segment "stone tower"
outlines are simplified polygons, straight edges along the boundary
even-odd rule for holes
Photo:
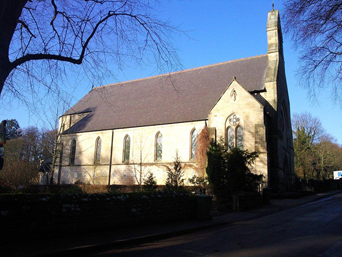
[[[267,144],[269,175],[269,184],[274,190],[278,191],[289,190],[295,179],[294,166],[293,140],[292,135],[290,112],[290,105],[285,72],[285,67],[282,35],[279,11],[274,9],[268,13],[267,25],[268,57],[268,63],[265,80],[265,91],[260,95],[266,100],[265,109],[265,124],[268,130]]]

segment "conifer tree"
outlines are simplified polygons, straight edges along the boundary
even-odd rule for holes
[[[179,187],[183,186],[184,184],[184,178],[183,180],[184,173],[182,165],[177,151],[175,159],[173,163],[173,168],[172,170],[169,166],[165,167],[167,168],[167,174],[166,187],[168,190],[179,189]]]

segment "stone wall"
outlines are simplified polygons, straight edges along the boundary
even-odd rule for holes
[[[243,149],[251,152],[258,151],[259,156],[255,161],[251,168],[253,173],[264,175],[266,182],[268,178],[267,162],[266,139],[266,129],[264,123],[264,107],[256,100],[257,99],[242,87],[238,82],[239,78],[236,77],[237,81],[233,80],[226,91],[211,111],[208,117],[208,126],[216,128],[217,138],[218,143],[222,138],[226,144],[227,142],[227,131],[228,127],[232,127],[236,131],[236,126],[241,126],[243,129]],[[236,125],[233,126],[229,121],[229,117],[234,114],[238,116],[239,120]],[[236,96],[232,97],[232,92],[234,92]]]
[[[190,158],[191,133],[194,128],[199,134],[205,125],[204,121],[191,122],[122,129],[109,130],[74,134],[67,134],[62,136],[61,141],[63,145],[63,155],[61,160],[58,159],[54,175],[56,182],[60,171],[60,184],[72,184],[79,182],[101,185],[107,185],[110,177],[110,184],[129,185],[137,184],[137,173],[142,172],[143,180],[151,171],[159,185],[165,185],[167,174],[166,166],[172,167],[177,153],[183,165],[186,179],[185,182],[196,174],[196,161]],[[158,132],[162,134],[163,138],[162,160],[155,160],[155,152],[156,136]],[[129,162],[123,162],[124,139],[127,134],[131,141]],[[102,142],[101,147],[101,157],[99,163],[94,164],[95,144],[98,137],[100,137]],[[75,162],[73,166],[69,165],[70,149],[72,139],[76,139],[76,147]],[[59,166],[60,160],[62,164],[61,169]]]
[[[83,194],[57,195],[41,195],[37,194],[31,195],[8,195],[0,196],[0,223],[2,234],[7,236],[8,240],[29,238],[33,240],[48,236],[52,237],[58,236],[107,230],[112,230],[144,225],[196,219],[196,198],[186,193],[174,193],[156,192],[151,194],[144,193],[120,194],[93,194],[89,195]]]

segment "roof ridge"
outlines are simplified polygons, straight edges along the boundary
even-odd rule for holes
[[[95,89],[111,86],[120,85],[134,82],[151,79],[161,77],[168,76],[176,74],[183,73],[196,70],[212,67],[213,67],[225,64],[237,62],[246,60],[259,58],[262,57],[267,56],[267,54],[264,54],[260,55],[249,57],[232,60],[218,63],[202,66],[188,69],[184,70],[167,73],[153,76],[142,78],[125,81],[121,82],[113,83],[96,87],[92,88]]]

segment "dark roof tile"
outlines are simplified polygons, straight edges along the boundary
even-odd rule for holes
[[[125,128],[154,125],[205,120],[213,107],[232,81],[234,77],[246,90],[251,92],[264,90],[264,83],[267,64],[267,55],[263,55],[256,57],[227,62],[204,67],[137,80],[120,83],[94,88],[69,110],[65,115],[91,111],[92,113],[70,128],[69,133]]]

